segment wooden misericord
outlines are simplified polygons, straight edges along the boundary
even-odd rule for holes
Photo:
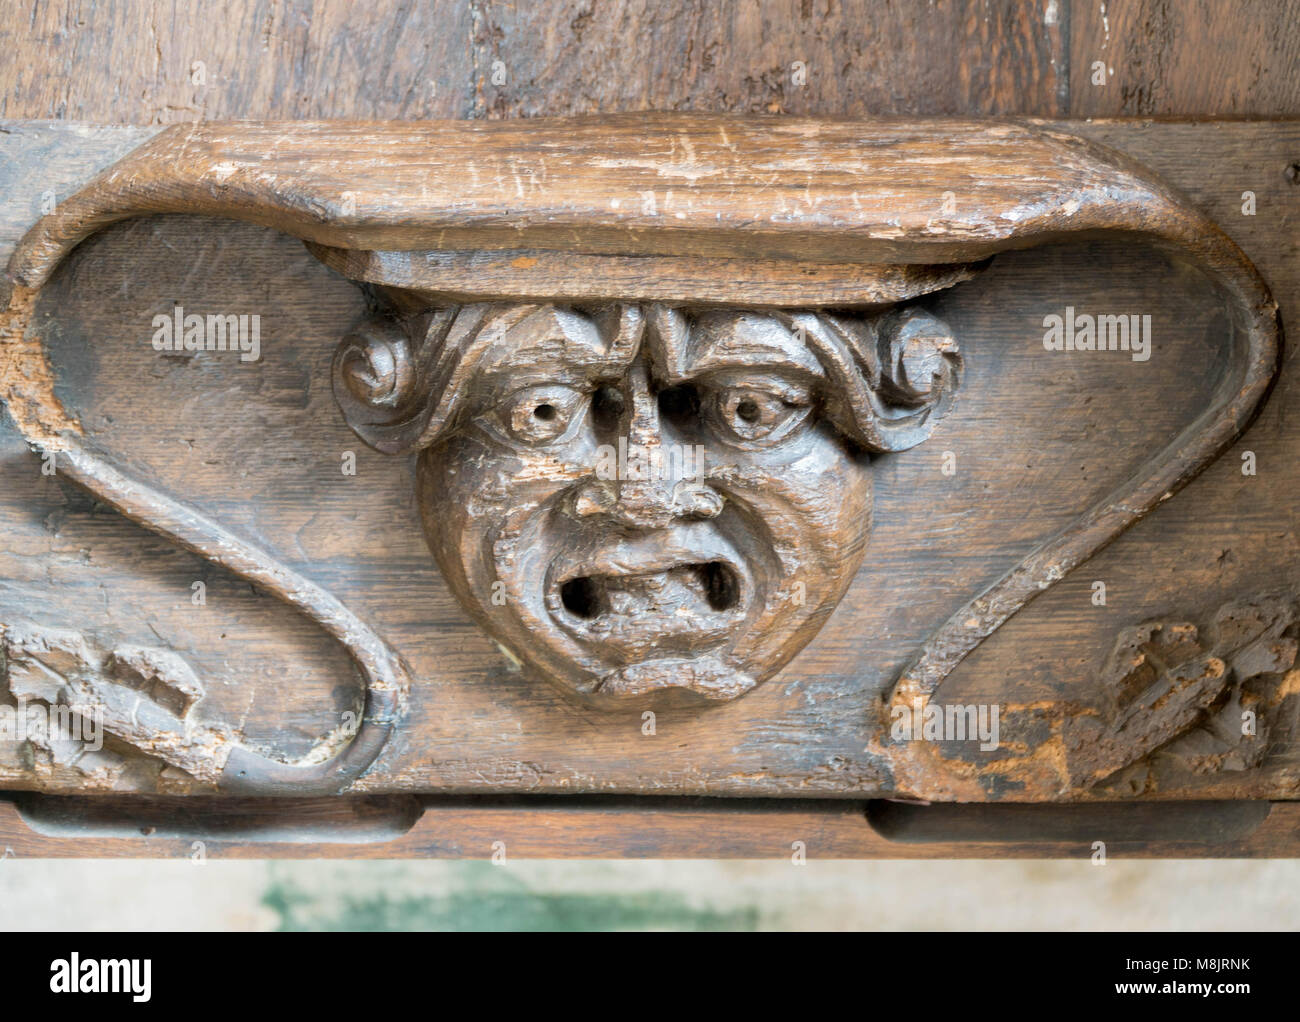
[[[9,707],[86,707],[103,735],[98,748],[39,732],[0,746],[2,786],[30,793],[277,796],[650,795],[1037,803],[1295,798],[1299,549],[1293,539],[1294,446],[1281,327],[1297,292],[1296,189],[1284,172],[1300,150],[1296,123],[875,121],[628,115],[555,121],[398,124],[215,123],[153,131],[14,122],[1,138],[11,202],[0,230],[9,261],[0,381],[5,402],[0,607]]]

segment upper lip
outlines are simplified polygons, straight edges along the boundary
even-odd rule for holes
[[[741,603],[751,590],[750,580],[742,559],[728,539],[708,523],[679,525],[666,529],[601,538],[583,549],[560,555],[551,563],[550,586],[557,587],[579,577],[630,577],[660,573],[676,567],[717,562],[728,568],[741,585]]]

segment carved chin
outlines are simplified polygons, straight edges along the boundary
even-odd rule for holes
[[[751,676],[728,665],[716,656],[673,658],[645,661],[627,666],[602,678],[593,691],[603,702],[614,703],[624,700],[643,706],[652,695],[657,705],[686,704],[705,702],[725,702],[743,695],[758,684]]]

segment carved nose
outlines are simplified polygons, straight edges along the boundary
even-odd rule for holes
[[[650,390],[648,373],[645,367],[637,366],[629,373],[627,395],[630,399],[631,409],[626,431],[619,441],[616,476],[613,480],[600,479],[584,484],[575,497],[573,508],[579,516],[607,515],[628,526],[647,528],[663,527],[678,519],[713,518],[721,512],[724,502],[722,496],[701,479],[703,466],[697,463],[697,453],[666,445],[657,400]]]
[[[618,494],[612,510],[613,515],[624,524],[645,528],[662,527],[677,519],[715,518],[721,511],[723,504],[721,496],[705,484],[687,480],[679,480],[672,483],[664,481],[626,481],[618,484]]]
[[[647,528],[663,527],[678,519],[699,519],[716,517],[724,507],[723,497],[706,484],[692,480],[679,480],[674,483],[653,480],[635,481],[613,481],[595,480],[582,485],[574,496],[573,511],[580,517],[606,515],[630,527]]]

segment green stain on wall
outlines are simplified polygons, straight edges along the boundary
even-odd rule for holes
[[[619,930],[722,931],[757,930],[760,912],[755,905],[724,908],[694,906],[673,891],[610,892],[534,891],[503,868],[486,863],[461,863],[455,890],[429,894],[412,890],[418,883],[396,883],[364,890],[309,889],[286,877],[273,879],[261,901],[278,916],[279,931],[606,931]]]

